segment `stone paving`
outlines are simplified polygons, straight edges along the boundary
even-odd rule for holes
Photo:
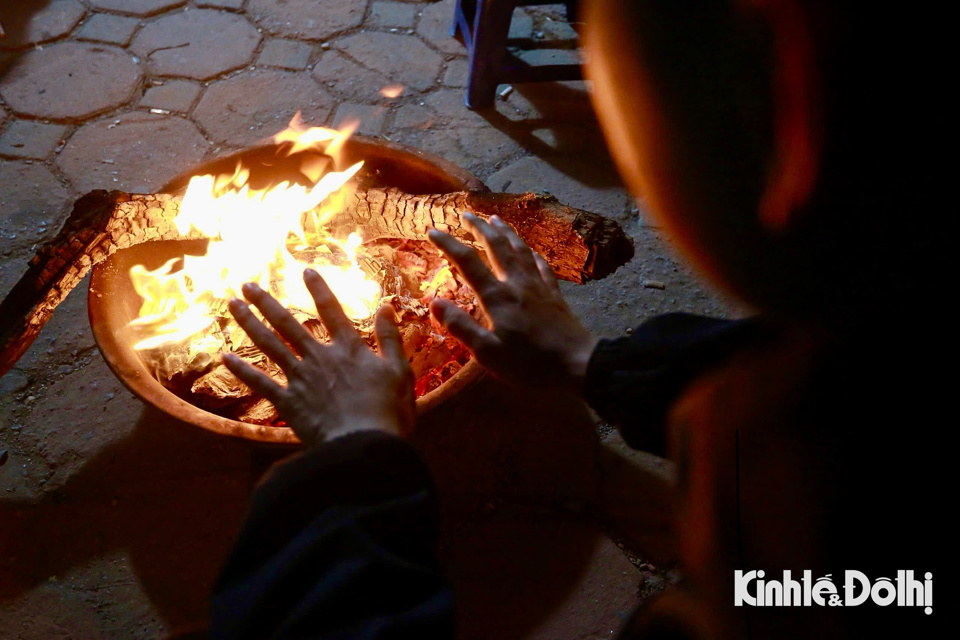
[[[496,191],[548,191],[567,203],[619,219],[637,243],[637,258],[613,276],[585,287],[563,286],[575,309],[595,331],[617,336],[650,315],[676,309],[728,315],[732,307],[694,282],[621,184],[606,153],[584,83],[526,85],[504,90],[493,109],[472,113],[463,104],[468,64],[462,44],[448,34],[454,2],[355,0],[2,0],[0,15],[0,186],[0,297],[13,287],[39,243],[55,235],[76,197],[98,187],[148,193],[203,160],[255,143],[281,130],[298,110],[308,124],[334,125],[359,116],[361,133],[417,147],[469,169]],[[28,353],[0,382],[0,638],[156,638],[202,623],[211,581],[238,525],[252,484],[277,452],[201,432],[143,407],[106,368],[89,332],[84,283],[61,306]],[[662,521],[631,522],[636,490],[664,473],[664,461],[631,453],[578,406],[539,403],[486,380],[424,420],[416,441],[435,470],[452,531],[442,557],[461,595],[463,638],[608,637],[642,594],[659,589],[663,574],[638,559],[631,549]],[[510,35],[537,46],[522,55],[532,62],[577,59],[576,35],[558,6],[516,11]],[[386,99],[380,89],[402,84],[400,96]],[[651,557],[670,553],[648,546]]]

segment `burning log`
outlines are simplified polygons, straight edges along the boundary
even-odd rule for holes
[[[343,236],[362,227],[365,242],[381,238],[425,239],[427,230],[434,227],[468,241],[473,239],[461,222],[461,215],[469,211],[485,219],[495,214],[514,227],[525,242],[544,256],[559,278],[580,283],[607,276],[633,257],[633,244],[616,221],[560,204],[555,198],[532,194],[521,195],[471,191],[434,195],[411,195],[395,189],[368,189],[355,192],[342,211],[325,223],[333,236]],[[0,304],[0,376],[6,373],[33,342],[58,305],[94,265],[120,249],[155,240],[203,239],[194,229],[186,236],[179,233],[173,222],[179,211],[181,198],[169,194],[139,195],[95,190],[79,199],[59,234],[43,246],[29,264],[29,269]]]
[[[424,239],[429,228],[436,228],[466,240],[473,239],[460,220],[463,213],[473,213],[484,219],[496,214],[513,227],[524,241],[547,260],[557,277],[580,284],[609,275],[633,257],[633,244],[617,222],[596,214],[566,206],[553,197],[536,194],[514,194],[468,191],[437,195],[413,195],[392,188],[358,191],[343,210],[326,223],[333,237],[342,237],[362,226],[365,241],[386,237]]]
[[[179,199],[165,194],[151,195],[131,195],[118,192],[94,191],[78,199],[70,216],[57,236],[43,245],[31,261],[27,271],[0,304],[0,375],[5,374],[30,346],[59,304],[85,276],[90,268],[118,250],[147,241],[184,239],[172,222],[179,210]],[[190,238],[200,238],[199,234],[191,234]]]

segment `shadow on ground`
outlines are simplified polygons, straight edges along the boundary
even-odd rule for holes
[[[5,51],[27,46],[26,35],[34,15],[43,11],[53,0],[4,0],[0,14],[0,25],[4,34],[0,39],[0,79],[5,75],[9,65],[15,57]]]
[[[617,629],[617,621],[637,605],[637,576],[605,534],[611,527],[665,558],[669,544],[663,541],[667,508],[664,480],[642,471],[600,446],[595,423],[583,404],[572,397],[518,392],[485,377],[479,383],[422,419],[413,439],[434,473],[444,513],[445,528],[440,556],[457,594],[460,638],[546,638],[555,633],[577,637],[607,623]],[[568,617],[563,612],[586,607],[599,607],[594,619],[580,610]],[[630,504],[650,510],[639,521]],[[566,628],[542,627],[546,621]]]
[[[486,378],[422,419],[413,440],[434,472],[446,521],[440,557],[457,593],[461,638],[527,638],[568,603],[574,591],[595,588],[612,625],[635,605],[636,574],[624,572],[623,587],[611,597],[610,584],[583,587],[588,568],[596,567],[602,544],[610,545],[601,528],[608,506],[609,454],[600,447],[594,423],[580,402],[556,397],[523,396]],[[100,573],[105,558],[124,553],[141,587],[168,629],[190,627],[205,620],[210,587],[241,521],[252,486],[266,467],[287,452],[208,433],[146,408],[131,434],[105,447],[59,487],[34,499],[0,499],[0,601],[11,601],[39,586],[98,561],[97,575],[77,578],[79,588],[94,592],[104,587]],[[619,500],[649,503],[650,481],[635,469],[621,466],[615,475]],[[623,562],[622,554],[614,547],[614,557],[600,557],[600,562]]]
[[[511,107],[500,103],[496,107],[477,111],[492,126],[512,138],[529,153],[582,184],[591,188],[602,189],[622,186],[617,169],[603,140],[603,135],[588,92],[581,82],[563,83],[530,83],[514,87],[509,104],[516,113],[511,113]]]
[[[119,551],[128,557],[140,583],[163,619],[173,628],[206,618],[206,602],[213,581],[243,516],[259,455],[249,443],[231,440],[185,425],[151,409],[145,409],[131,435],[101,450],[62,486],[34,501],[5,498],[0,503],[0,520],[3,524],[0,545],[0,601],[13,599],[37,585]]]

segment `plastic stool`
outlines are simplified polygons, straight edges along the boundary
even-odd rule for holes
[[[514,9],[523,6],[550,4],[558,4],[533,0],[457,0],[451,34],[455,38],[459,30],[469,55],[469,73],[465,102],[470,109],[479,109],[493,106],[498,84],[544,81],[582,80],[582,71],[579,64],[530,65],[508,51],[507,44],[509,29]],[[574,15],[576,2],[565,2],[568,17]]]

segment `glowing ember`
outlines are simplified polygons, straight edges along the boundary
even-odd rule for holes
[[[304,269],[311,266],[323,276],[351,318],[358,321],[372,316],[381,298],[380,285],[369,279],[358,264],[356,252],[363,239],[356,232],[345,239],[328,238],[322,231],[322,223],[342,206],[344,185],[363,166],[360,162],[342,171],[327,171],[353,129],[340,130],[303,127],[297,114],[289,128],[273,138],[276,143],[291,143],[290,154],[307,149],[317,149],[326,155],[309,154],[300,169],[313,183],[311,187],[285,182],[263,189],[252,189],[248,183],[249,171],[239,165],[233,175],[192,177],[174,224],[183,235],[193,228],[211,239],[205,256],[184,256],[182,270],[174,271],[176,259],[153,271],[137,265],[130,273],[136,291],[143,299],[140,315],[132,324],[138,337],[137,351],[158,350],[188,343],[191,358],[195,353],[215,354],[223,347],[224,335],[237,343],[242,332],[225,311],[227,300],[241,296],[241,286],[254,281],[302,318],[316,318],[316,308],[301,279]],[[227,316],[227,326],[221,326]]]

